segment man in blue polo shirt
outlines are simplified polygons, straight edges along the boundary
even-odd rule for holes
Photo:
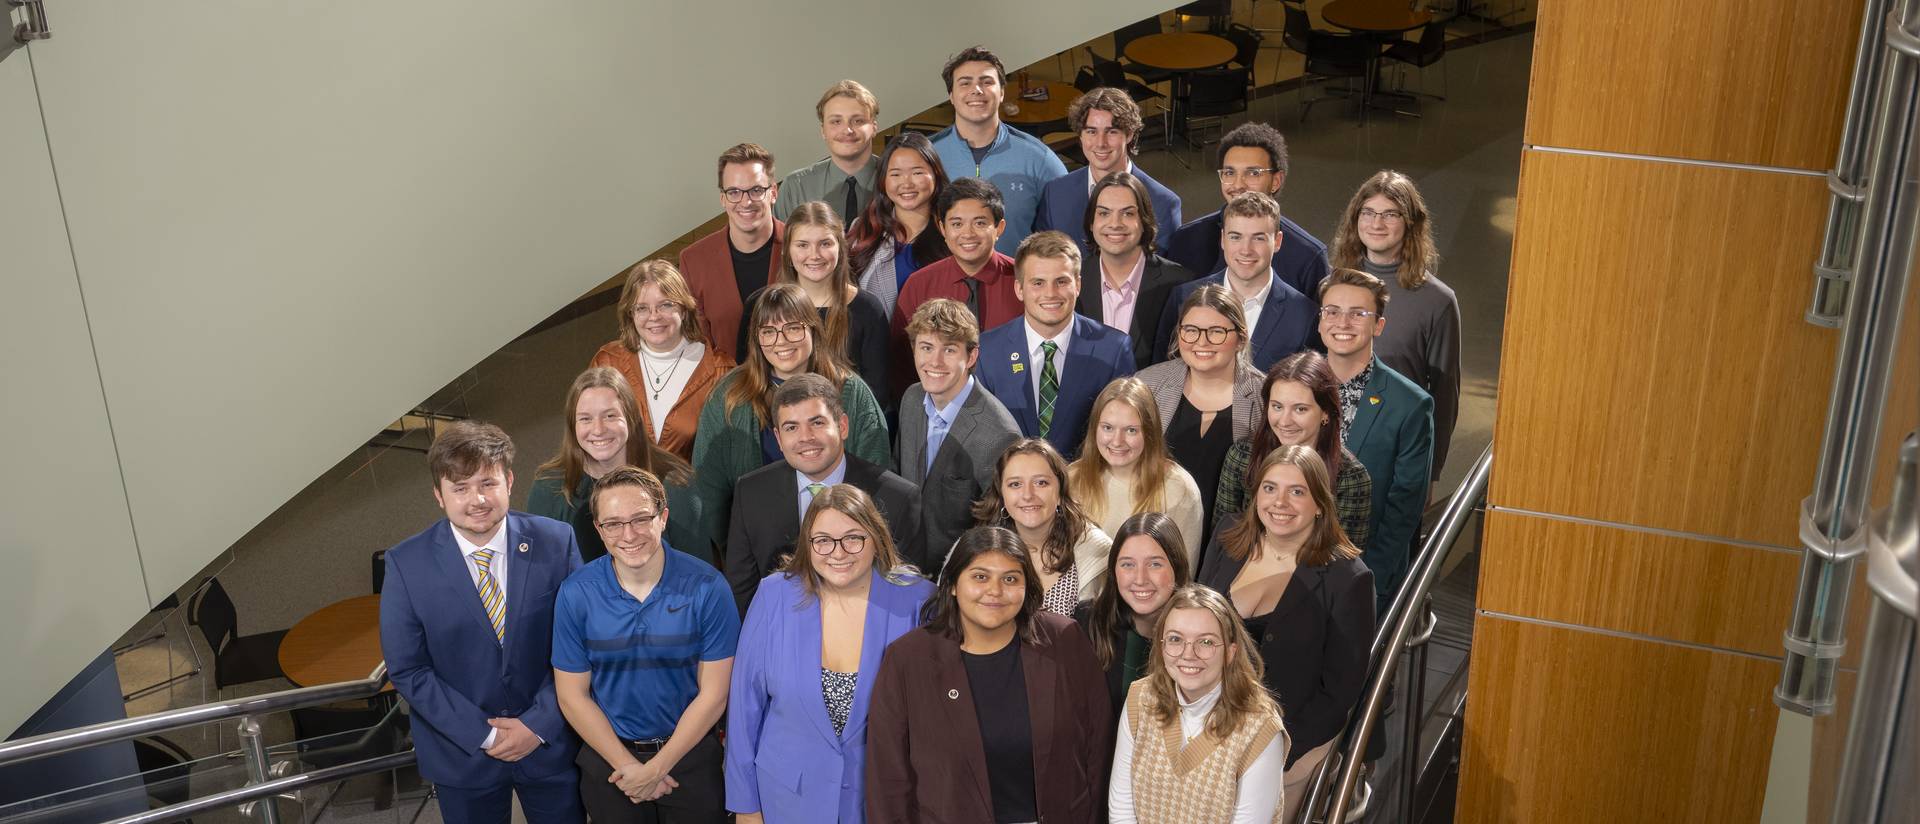
[[[579,751],[581,797],[589,817],[598,824],[628,821],[719,822],[725,816],[721,745],[713,728],[724,713],[740,623],[726,581],[712,565],[669,547],[662,538],[669,514],[663,485],[653,474],[630,466],[612,471],[598,481],[591,503],[595,523],[610,553],[581,568],[560,586],[555,605],[553,655],[555,687],[562,713],[587,745]]]
[[[955,124],[930,138],[950,178],[977,177],[991,181],[1001,194],[1005,207],[1005,229],[995,245],[999,252],[1011,256],[1032,230],[1044,186],[1068,173],[1061,159],[1040,139],[1005,125],[1000,118],[1005,95],[1005,67],[995,54],[981,46],[973,46],[951,57],[942,71],[955,113]]]

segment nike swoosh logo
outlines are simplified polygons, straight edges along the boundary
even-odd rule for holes
[[[677,606],[671,605],[666,607],[668,613],[675,613],[686,607],[685,603]]]

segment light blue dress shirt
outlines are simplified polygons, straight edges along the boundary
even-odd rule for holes
[[[798,491],[797,496],[800,518],[803,522],[807,510],[814,496],[808,489],[809,484],[818,483],[828,487],[845,482],[846,469],[847,465],[844,454],[841,459],[831,472],[823,479],[819,481],[814,481],[798,470],[794,472]]]
[[[928,430],[924,472],[930,472],[931,465],[953,424],[957,419],[957,415],[974,388],[974,380],[970,375],[961,390],[944,409],[936,409],[931,393],[923,395],[923,405],[927,418]]]

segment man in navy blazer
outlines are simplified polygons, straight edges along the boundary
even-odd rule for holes
[[[1058,230],[1066,233],[1077,242],[1084,258],[1097,252],[1086,232],[1084,218],[1094,185],[1114,172],[1130,172],[1146,187],[1156,224],[1169,230],[1159,238],[1157,249],[1164,250],[1171,239],[1173,229],[1181,226],[1181,201],[1176,194],[1133,165],[1132,158],[1136,155],[1143,121],[1138,105],[1122,90],[1102,86],[1075,98],[1068,108],[1068,123],[1076,134],[1089,165],[1049,182],[1042,190],[1033,230]]]
[[[428,451],[436,498],[447,517],[387,551],[379,635],[392,682],[411,707],[419,771],[436,786],[444,821],[496,824],[509,822],[513,793],[530,821],[584,822],[574,759],[579,745],[558,708],[550,662],[555,590],[581,563],[573,529],[558,521],[508,510],[513,446],[505,432],[492,425],[462,420],[440,434]]]
[[[1021,243],[1015,258],[1016,292],[1023,305],[1023,316],[982,334],[976,379],[1008,409],[1026,436],[1045,438],[1070,460],[1076,453],[1087,428],[1092,402],[1111,380],[1134,374],[1132,346],[1128,336],[1074,311],[1080,286],[1081,254],[1073,240],[1057,230],[1036,233]]]
[[[1284,138],[1276,129],[1264,123],[1248,122],[1226,133],[1221,139],[1219,170],[1223,202],[1249,190],[1266,194],[1278,201],[1288,170],[1288,156]],[[1284,215],[1279,220],[1283,242],[1276,243],[1272,265],[1274,272],[1302,295],[1315,296],[1330,267],[1326,245]],[[1223,212],[1214,212],[1172,231],[1165,256],[1195,272],[1216,272],[1222,268]]]
[[[1220,242],[1226,264],[1224,270],[1177,287],[1166,302],[1159,324],[1158,340],[1170,340],[1177,325],[1180,305],[1202,284],[1223,284],[1240,299],[1252,331],[1249,354],[1254,366],[1264,372],[1280,359],[1308,347],[1314,340],[1317,304],[1288,285],[1271,266],[1273,244],[1279,243],[1279,208],[1273,199],[1256,191],[1237,194],[1223,210],[1225,227]],[[1164,349],[1156,354],[1156,360],[1166,360],[1167,354]]]

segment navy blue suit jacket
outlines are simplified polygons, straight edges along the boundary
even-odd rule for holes
[[[1086,431],[1093,399],[1114,379],[1135,373],[1131,339],[1125,334],[1075,312],[1064,364],[1058,366],[1060,384],[1050,430],[1045,437],[1069,460],[1075,456]],[[1033,437],[1039,434],[1038,406],[1032,377],[1042,364],[1033,361],[1028,349],[1024,316],[982,334],[975,378],[1010,411],[1025,436]]]
[[[1035,232],[1051,229],[1064,232],[1078,242],[1084,256],[1098,255],[1085,232],[1085,213],[1089,203],[1089,185],[1090,167],[1084,167],[1050,182],[1043,188],[1033,228]],[[1182,209],[1179,196],[1135,166],[1132,172],[1147,190],[1158,229],[1156,247],[1163,251],[1168,248],[1176,229],[1181,225]]]
[[[573,769],[578,742],[558,708],[553,684],[551,650],[555,592],[562,581],[582,563],[572,527],[548,518],[510,511],[507,520],[505,638],[498,641],[447,520],[443,519],[388,550],[381,603],[380,638],[391,681],[412,707],[413,737],[422,776],[440,785],[480,789],[509,783],[515,775],[532,780]],[[490,757],[480,747],[491,731],[488,718],[517,717],[546,742],[521,760],[510,764]]]
[[[1282,241],[1273,258],[1273,270],[1294,289],[1317,304],[1319,284],[1331,270],[1326,245],[1283,214],[1281,221]],[[1219,210],[1180,227],[1174,232],[1164,253],[1166,257],[1195,272],[1217,272],[1224,269],[1221,241],[1223,218]]]
[[[1284,357],[1307,348],[1317,340],[1317,304],[1304,296],[1276,275],[1251,337],[1250,357],[1254,366],[1263,373]],[[1226,273],[1222,270],[1203,278],[1185,283],[1175,289],[1166,302],[1159,325],[1159,340],[1171,340],[1178,323],[1178,310],[1187,298],[1203,284],[1225,284]],[[1156,352],[1156,361],[1166,360],[1166,350]]]

